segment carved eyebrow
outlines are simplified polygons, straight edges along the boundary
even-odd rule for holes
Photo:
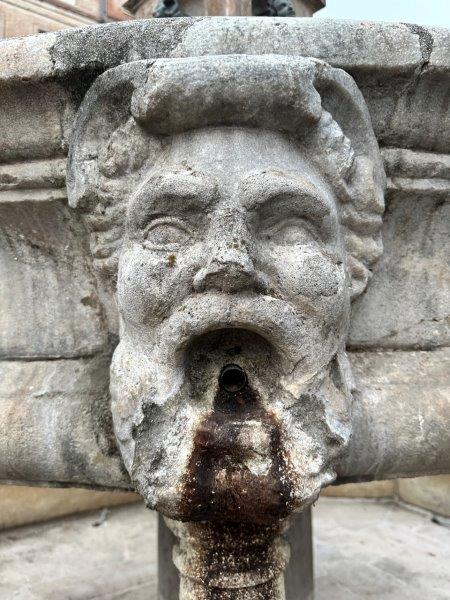
[[[195,207],[202,209],[207,207],[213,203],[217,196],[217,185],[210,177],[202,173],[195,173],[188,171],[166,171],[153,173],[143,184],[132,199],[129,206],[128,221],[137,225],[154,213],[159,212],[164,213],[166,209],[176,209],[182,212],[191,210]]]
[[[275,170],[257,172],[247,176],[241,181],[239,186],[244,206],[250,210],[254,210],[267,203],[278,198],[287,197],[311,204],[315,207],[320,216],[324,216],[332,211],[332,206],[327,197],[328,195],[324,190],[317,186],[309,179],[299,174]]]
[[[186,171],[170,171],[162,173],[154,173],[145,183],[138,196],[147,189],[149,193],[148,195],[155,198],[160,197],[196,198],[203,203],[210,204],[214,198],[216,191],[216,185],[214,181],[205,174]]]

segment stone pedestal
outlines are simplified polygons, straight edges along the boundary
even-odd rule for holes
[[[310,507],[295,519],[286,535],[291,551],[291,556],[288,566],[285,571],[285,586],[286,600],[313,600],[314,589],[313,576],[312,520]],[[163,518],[159,515],[158,520],[158,594],[159,600],[178,600],[180,581],[179,573],[172,560],[172,551],[177,539],[165,523]]]
[[[172,560],[172,551],[176,541],[176,537],[167,526],[162,516],[158,514],[158,596],[159,600],[178,600],[180,581],[179,573]]]
[[[288,531],[286,537],[289,543],[291,552],[291,557],[285,572],[285,584],[286,600],[313,600],[314,590],[313,556],[312,533],[312,511],[310,507],[302,512],[295,520]]]

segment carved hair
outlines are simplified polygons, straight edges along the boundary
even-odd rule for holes
[[[232,55],[139,61],[111,69],[98,78],[84,99],[77,116],[69,158],[67,182],[70,206],[82,208],[90,235],[90,244],[95,266],[109,283],[115,281],[129,191],[137,186],[145,170],[150,168],[170,135],[197,128],[229,125],[277,130],[296,140],[329,182],[337,198],[348,258],[347,263],[352,279],[354,296],[365,290],[371,268],[382,252],[381,232],[385,175],[366,106],[356,84],[345,72],[313,59],[270,55],[260,56]]]

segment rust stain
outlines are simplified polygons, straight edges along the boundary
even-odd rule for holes
[[[176,263],[176,255],[174,254],[169,254],[167,258],[168,266],[170,267],[174,267]]]

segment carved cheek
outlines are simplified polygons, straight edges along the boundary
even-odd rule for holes
[[[318,301],[334,302],[345,294],[345,274],[341,262],[332,258],[321,250],[309,246],[284,248],[276,253],[277,271],[277,281],[286,297],[295,302],[295,298],[302,296]]]
[[[146,249],[139,248],[124,252],[120,261],[118,283],[118,299],[120,312],[125,321],[151,326],[155,326],[168,316],[175,306],[180,303],[189,292],[195,266],[189,266],[191,261],[187,252],[154,252]]]

